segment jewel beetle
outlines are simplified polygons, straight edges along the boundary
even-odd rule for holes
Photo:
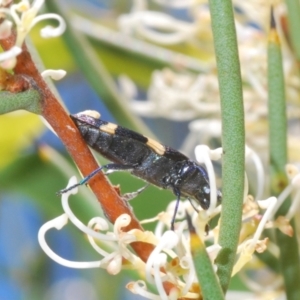
[[[76,186],[87,183],[90,178],[103,169],[110,171],[123,170],[129,171],[134,175],[143,180],[160,188],[172,190],[177,199],[177,201],[171,223],[171,229],[174,229],[174,224],[179,202],[181,197],[185,197],[190,200],[194,200],[205,210],[209,208],[210,202],[210,188],[208,175],[206,169],[179,152],[139,133],[115,124],[100,119],[100,114],[94,111],[86,111],[70,116],[76,125],[87,144],[96,151],[112,162],[106,165],[100,167],[79,182]],[[75,187],[73,186],[60,191],[61,194]],[[221,202],[221,194],[218,190],[218,202]]]

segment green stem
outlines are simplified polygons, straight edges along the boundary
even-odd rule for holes
[[[186,218],[190,234],[190,247],[193,260],[197,277],[199,282],[202,294],[202,298],[205,300],[213,299],[216,300],[224,300],[224,295],[208,254],[206,250],[206,246],[202,240],[197,234],[195,228],[192,223],[191,216],[187,213]]]
[[[219,282],[216,275],[209,257],[206,250],[205,245],[201,239],[195,234],[191,234],[191,246],[193,259],[196,273],[198,278],[202,293],[203,299],[206,300],[212,299],[217,300],[221,300],[225,299]]]
[[[239,60],[232,4],[230,0],[209,0],[212,21],[212,25],[217,63],[220,92],[222,116],[222,131],[223,163],[222,168],[223,186],[222,191],[223,195],[219,242],[222,248],[216,260],[218,271],[217,271],[223,291],[227,290],[230,281],[232,269],[235,260],[241,223],[244,183],[245,143],[243,98],[242,91],[242,83]]]
[[[271,194],[277,197],[287,184],[288,181],[285,172],[285,166],[287,163],[287,120],[286,113],[285,90],[284,76],[281,52],[279,38],[276,31],[274,19],[272,17],[272,26],[269,37],[268,52],[268,64],[269,114],[269,137],[271,176]],[[296,236],[290,237],[277,230],[276,235],[277,244],[280,249],[279,265],[284,279],[287,295],[287,299],[292,300],[300,299],[300,286],[298,280],[300,277],[300,270],[299,251]],[[286,214],[291,204],[291,200],[287,199],[277,212],[277,216]],[[294,222],[292,219],[291,224],[295,232]]]
[[[21,109],[23,109],[36,114],[41,114],[41,96],[39,92],[37,90],[33,89],[29,89],[29,90],[22,92],[17,93],[13,93],[5,91],[0,92],[0,114],[3,114]]]

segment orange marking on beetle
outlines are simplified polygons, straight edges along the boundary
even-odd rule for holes
[[[150,138],[147,138],[148,140],[146,144],[153,149],[156,153],[160,155],[164,155],[165,151],[165,146],[164,146],[158,142]]]
[[[117,130],[118,125],[111,123],[107,123],[109,124],[102,125],[99,127],[99,131],[100,130],[107,133],[111,134],[115,134],[116,128]]]

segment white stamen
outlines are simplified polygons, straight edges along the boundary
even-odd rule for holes
[[[39,22],[46,19],[56,19],[59,24],[56,28],[50,27],[52,26],[47,26],[41,30],[42,37],[47,38],[52,37],[56,37],[62,34],[65,30],[66,26],[65,22],[61,16],[52,13],[36,16],[39,11],[44,3],[44,0],[37,0],[32,3],[31,8],[28,1],[23,1],[17,4],[11,5],[10,9],[4,13],[10,14],[14,21],[17,27],[17,36],[16,45],[21,47],[26,36],[35,25]],[[18,13],[21,13],[21,17],[20,17]]]
[[[291,193],[293,189],[293,188],[292,184],[289,184],[281,193],[278,197],[277,200],[277,204],[276,204],[272,214],[270,218],[273,218],[275,214],[282,204]]]
[[[261,201],[257,201],[260,206],[262,205],[266,205],[266,201],[267,201],[268,204],[267,209],[264,214],[263,217],[260,222],[253,237],[251,246],[253,246],[254,247],[260,237],[265,226],[267,222],[267,221],[271,219],[277,202],[277,198],[275,197],[271,197],[267,199],[267,200]]]
[[[206,250],[212,262],[213,261],[214,261],[222,247],[218,244],[214,244],[212,245],[207,247]]]
[[[59,26],[55,27],[53,27],[49,25],[41,29],[40,33],[43,38],[48,38],[57,37],[63,34],[66,28],[66,24],[63,18],[56,14],[51,13],[42,15],[36,17],[32,25],[33,26],[40,21],[47,19],[55,19],[59,22]]]
[[[109,274],[114,275],[118,274],[121,270],[122,266],[122,256],[118,254],[119,255],[116,255],[112,261],[108,264],[107,268],[106,268]]]
[[[162,250],[166,248],[169,249],[173,248],[177,245],[179,240],[178,235],[174,233],[175,232],[169,230],[165,232],[157,245],[150,255],[147,261],[146,266],[146,271],[145,269],[147,281],[151,283],[155,283],[151,275],[151,270],[158,256]]]
[[[133,293],[136,294],[140,295],[145,298],[153,300],[161,300],[160,296],[154,294],[147,291],[146,285],[144,281],[140,280],[137,280],[139,281],[129,283],[126,287]]]
[[[250,148],[251,147],[246,146],[246,158],[250,157],[252,159],[256,169],[257,187],[256,195],[255,199],[261,199],[263,194],[264,186],[264,181],[265,177],[263,165],[261,160],[257,153]]]
[[[40,245],[43,250],[50,258],[58,263],[67,267],[74,268],[81,268],[79,269],[88,268],[97,268],[101,266],[101,261],[83,262],[78,262],[67,260],[61,257],[54,252],[48,245],[45,239],[45,235],[47,231],[53,228],[55,228],[58,230],[62,229],[67,223],[68,219],[67,215],[65,214],[64,214],[44,224],[40,229],[38,233],[38,240]]]
[[[114,232],[117,236],[119,233],[120,232],[122,232],[122,228],[126,227],[130,224],[131,220],[131,217],[127,214],[121,214],[116,220],[114,226]]]
[[[292,180],[299,172],[298,168],[294,165],[290,164],[287,164],[285,168],[286,173],[290,180]]]
[[[205,145],[198,145],[195,149],[195,153],[197,161],[200,163],[204,163],[206,167],[208,173],[210,188],[210,204],[208,209],[207,212],[208,215],[214,210],[217,204],[217,195],[216,182],[215,175],[212,163],[210,157],[209,152],[210,154],[210,148]]]
[[[218,149],[211,150],[209,151],[209,155],[211,159],[212,160],[216,161],[221,159],[223,153],[223,149],[221,148],[216,148]]]
[[[170,16],[160,12],[150,11],[145,10],[143,11],[137,11],[130,14],[120,16],[118,20],[119,24],[119,28],[129,34],[134,30],[137,34],[142,36],[147,39],[154,42],[166,45],[175,44],[179,43],[188,39],[195,33],[196,27],[194,24],[180,21]],[[165,33],[167,29],[171,33]]]
[[[164,226],[165,228],[165,224],[162,220],[158,219],[160,220],[158,221],[156,226],[155,229],[154,233],[157,238],[161,238],[163,234]]]
[[[49,70],[44,70],[41,74],[42,77],[45,78],[49,76],[50,78],[51,76],[51,79],[55,80],[59,80],[63,78],[68,73],[64,70],[57,70],[47,69]]]
[[[7,51],[4,52],[0,54],[0,61],[2,62],[6,60],[8,60],[12,58],[14,58],[22,52],[22,49],[21,48],[17,46],[13,46],[12,48]]]
[[[94,217],[96,218],[93,218],[89,221],[88,226],[89,228],[93,228],[95,230],[107,231],[109,228],[108,224],[104,219],[99,217]],[[88,235],[87,236],[89,241],[92,246],[98,253],[104,257],[108,256],[110,254],[104,250],[97,244],[92,236]]]
[[[62,206],[65,212],[72,223],[80,230],[88,235],[89,235],[100,240],[111,241],[117,240],[115,239],[117,238],[103,234],[96,232],[82,223],[74,214],[70,208],[68,203],[69,199],[69,194],[72,193],[72,194],[77,193],[78,188],[77,187],[66,193],[62,194]],[[76,177],[74,175],[70,180],[68,185],[67,187],[71,186],[77,183]]]
[[[185,281],[185,285],[181,292],[182,295],[186,295],[190,289],[192,285],[195,280],[195,274],[193,262],[192,263],[191,257],[184,256],[180,261],[180,266],[190,271],[187,274],[187,276],[184,276]]]
[[[10,20],[4,19],[2,23],[0,25],[0,39],[6,39],[11,33],[11,29],[13,24]]]
[[[160,269],[160,267],[165,265],[167,260],[167,258],[166,254],[162,253],[161,253],[157,255],[155,260],[153,262],[153,271],[154,275],[155,285],[162,300],[168,300],[168,297],[166,293],[163,285],[162,276]]]

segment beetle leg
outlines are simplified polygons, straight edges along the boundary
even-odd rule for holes
[[[171,230],[175,231],[174,230],[174,225],[176,217],[176,216],[178,209],[180,201],[180,195],[181,195],[180,191],[177,187],[173,187],[173,192],[176,196],[177,198],[175,207],[173,215],[171,222]]]
[[[111,163],[100,167],[96,169],[76,184],[65,189],[60,190],[57,194],[59,195],[71,190],[74,188],[87,183],[91,178],[102,170],[104,169],[111,170],[130,170],[134,168],[136,166],[132,165],[124,165]]]
[[[126,193],[122,195],[122,199],[126,201],[129,201],[136,197],[146,189],[150,184],[148,182],[146,185],[134,192]]]

